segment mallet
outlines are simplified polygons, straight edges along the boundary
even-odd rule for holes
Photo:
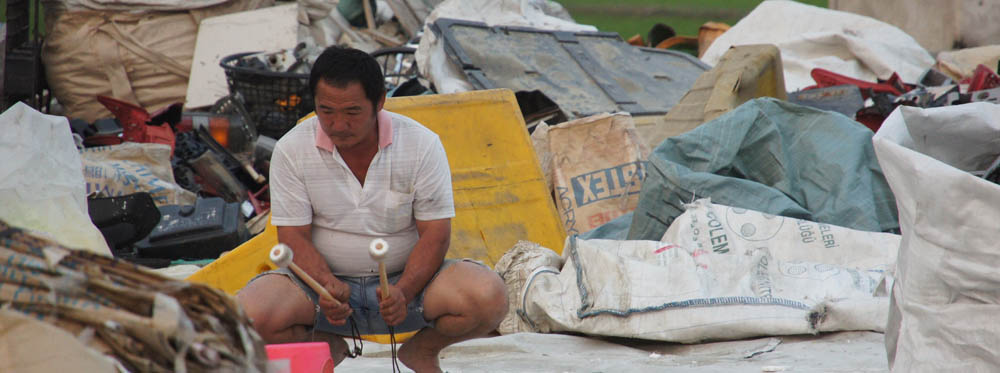
[[[369,249],[369,253],[372,259],[378,263],[379,276],[380,280],[380,286],[383,300],[388,297],[388,282],[385,264],[384,265],[384,260],[388,252],[389,246],[387,242],[380,238],[378,238],[371,241]]]
[[[288,268],[318,294],[322,297],[332,301],[335,305],[340,305],[340,302],[335,298],[319,283],[293,262],[293,253],[290,247],[284,244],[280,243],[272,248],[269,254],[269,259],[277,266],[281,268]]]

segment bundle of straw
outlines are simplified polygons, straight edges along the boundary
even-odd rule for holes
[[[128,262],[81,251],[66,248],[0,221],[0,309],[15,310],[57,326],[84,340],[87,346],[115,360],[126,370],[148,372],[194,372],[217,371],[263,372],[267,361],[263,342],[250,325],[247,318],[231,297],[218,290],[203,285],[173,280]]]

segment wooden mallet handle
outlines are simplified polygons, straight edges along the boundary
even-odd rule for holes
[[[269,254],[270,260],[277,266],[281,268],[288,268],[320,296],[330,301],[339,306],[341,303],[335,298],[320,284],[307,273],[293,262],[293,252],[287,245],[279,243],[272,248]]]
[[[371,241],[369,251],[371,258],[378,263],[378,267],[382,299],[385,300],[388,296],[388,282],[386,268],[384,262],[384,258],[386,257],[389,247],[388,243],[385,240],[378,238]]]

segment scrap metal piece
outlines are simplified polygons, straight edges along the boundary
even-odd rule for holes
[[[961,96],[960,88],[956,83],[951,85],[925,88],[930,95],[930,100],[926,103],[924,107],[939,107],[959,104],[961,102],[957,102]]]
[[[988,102],[996,104],[1000,104],[1000,88],[993,88],[989,89],[977,91],[970,94],[971,102]]]
[[[989,89],[1000,87],[1000,77],[988,67],[982,64],[979,64],[974,71],[974,74],[969,83],[968,92],[972,92]]]
[[[899,96],[906,92],[912,90],[915,86],[903,82],[897,73],[893,73],[888,80],[880,80],[877,82],[871,82],[853,78],[824,69],[820,68],[815,68],[811,71],[811,75],[816,82],[818,87],[827,87],[847,84],[854,85],[861,89],[863,97],[867,99],[874,94],[889,94]]]
[[[954,85],[955,83],[953,79],[940,71],[933,68],[929,68],[921,77],[919,80],[920,84],[926,87],[942,86],[949,85]]]
[[[516,91],[539,90],[554,101],[571,119],[606,112],[624,111],[636,115],[664,114],[672,108],[689,89],[701,73],[709,69],[707,65],[687,54],[666,50],[634,47],[624,42],[617,33],[555,31],[513,26],[490,27],[483,23],[441,18],[432,25],[432,30],[443,39],[449,57],[466,75],[476,89],[507,88]]]
[[[145,109],[132,103],[99,94],[96,99],[112,113],[122,126],[122,141],[165,144],[170,146],[172,153],[175,147],[175,133],[169,124],[156,125],[151,123],[152,118],[169,111],[180,111],[180,104],[174,104],[152,114],[148,113]]]
[[[862,97],[861,91],[856,85],[839,85],[830,87],[812,89],[789,93],[788,101],[794,103],[815,108],[837,112],[849,117],[853,118],[858,111],[864,107],[864,100]]]

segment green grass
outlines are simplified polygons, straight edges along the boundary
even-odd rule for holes
[[[706,22],[712,21],[725,23],[732,25],[758,5],[762,0],[556,0],[566,7],[577,23],[595,25],[600,31],[615,32],[625,39],[637,34],[642,35],[644,39],[650,28],[657,23],[663,23],[672,27],[678,35],[697,36],[699,27]],[[618,9],[635,8],[641,9],[652,7],[671,10],[682,14],[677,16],[623,15],[611,15],[601,11],[601,7]],[[829,0],[796,0],[803,3],[817,6],[826,7]]]
[[[661,23],[671,26],[679,35],[690,36],[697,36],[699,27],[709,21],[721,22],[733,25],[740,18],[720,19],[694,19],[682,17],[632,16],[608,16],[599,14],[581,13],[571,13],[574,19],[578,23],[592,25],[596,27],[601,31],[618,33],[623,39],[627,39],[636,34],[641,35],[645,41],[647,32],[655,23]]]

